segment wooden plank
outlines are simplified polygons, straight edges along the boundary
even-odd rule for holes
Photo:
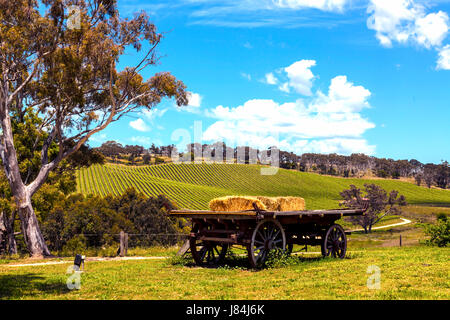
[[[176,254],[178,256],[184,256],[182,255],[186,254],[190,247],[190,243],[189,239],[187,240],[186,240],[182,246]]]
[[[190,218],[213,219],[254,219],[258,217],[257,213],[253,210],[239,211],[221,211],[199,210],[189,210],[174,210],[169,214],[176,216]],[[330,210],[313,210],[291,211],[261,211],[262,215],[276,218],[278,216],[288,216],[295,215],[301,217],[302,215],[311,216],[318,216],[322,217],[326,215],[336,215],[345,216],[360,215],[364,214],[364,209],[332,209]]]
[[[198,238],[198,240],[207,241],[212,241],[222,243],[236,243],[236,240],[228,238],[212,237],[210,237],[202,236]]]
[[[180,217],[196,219],[212,219],[217,220],[218,216],[217,214],[213,214],[191,213],[175,213],[177,214],[173,214],[173,216]],[[225,220],[254,220],[257,218],[256,214],[250,215],[228,214],[220,214],[220,219]]]

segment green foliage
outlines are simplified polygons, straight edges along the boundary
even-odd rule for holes
[[[447,247],[450,243],[450,219],[446,216],[442,216],[438,219],[436,224],[429,224],[425,226],[425,233],[431,238],[425,242],[430,245],[434,245],[440,247]]]
[[[63,246],[62,253],[63,256],[73,256],[77,254],[81,254],[84,253],[87,248],[86,242],[86,238],[82,235],[75,235],[73,238],[69,239],[65,245]]]
[[[165,207],[172,208],[170,202],[162,196],[148,198],[132,189],[128,189],[123,195],[117,197],[111,196],[104,198],[92,195],[86,197],[80,194],[74,194],[58,202],[43,221],[42,230],[50,249],[54,251],[60,251],[64,254],[70,253],[70,250],[92,248],[103,248],[114,247],[117,243],[119,231],[141,235],[138,237],[130,237],[129,246],[172,245],[176,243],[176,237],[150,237],[145,235],[154,234],[173,234],[181,231],[178,227],[178,221],[168,216]]]
[[[185,255],[181,256],[176,254],[172,254],[172,255],[168,257],[167,262],[169,265],[176,266],[191,266],[193,265],[192,258],[190,255]]]
[[[289,254],[280,250],[271,250],[268,254],[264,264],[265,269],[266,268],[281,268],[285,267],[299,264],[300,260],[296,257],[292,256]]]
[[[438,213],[436,216],[436,218],[439,222],[439,220],[443,220],[444,221],[448,219],[448,217],[446,213],[440,212],[442,213]]]

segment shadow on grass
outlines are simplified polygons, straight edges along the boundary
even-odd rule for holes
[[[247,255],[243,255],[227,254],[223,262],[219,264],[206,265],[200,267],[207,269],[236,270],[259,271],[269,268],[279,268],[293,266],[297,266],[314,263],[327,263],[335,261],[340,261],[341,259],[332,258],[328,257],[299,255],[284,256],[279,258],[272,259],[268,265],[257,268],[252,268],[248,260]],[[183,257],[177,257],[169,260],[169,265],[182,266],[190,268],[199,267],[195,263],[190,255]],[[358,257],[360,255],[352,253],[347,255],[344,259],[353,259]]]
[[[49,279],[37,274],[31,273],[25,273],[27,274],[13,275],[0,275],[0,300],[9,299],[23,299],[32,298],[37,295],[47,294],[51,295],[58,294],[62,294],[70,292],[66,285],[65,281],[54,279]]]

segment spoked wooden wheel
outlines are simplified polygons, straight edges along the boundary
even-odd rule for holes
[[[207,241],[199,240],[195,238],[191,237],[190,240],[190,247],[192,255],[194,260],[198,266],[214,266],[220,264],[225,258],[228,249],[228,245],[211,241]],[[199,228],[199,226],[195,224],[193,231],[196,232]]]
[[[252,267],[256,268],[262,265],[265,261],[269,252],[272,250],[278,250],[285,251],[286,247],[286,237],[283,228],[279,222],[275,220],[266,219],[258,223],[254,231],[253,232],[250,244],[248,246],[248,255],[249,261]]]
[[[347,244],[347,240],[344,229],[340,225],[336,224],[330,227],[323,238],[321,249],[323,257],[330,256],[337,258],[344,258],[346,253]]]

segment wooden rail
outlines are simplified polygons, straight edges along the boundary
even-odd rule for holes
[[[221,211],[199,210],[193,210],[184,209],[180,210],[174,210],[170,212],[171,215],[176,216],[189,218],[222,219],[226,220],[231,219],[237,220],[250,219],[254,219],[262,217],[274,217],[272,218],[286,216],[312,217],[317,216],[322,217],[326,215],[337,215],[344,216],[361,215],[365,213],[365,209],[343,209],[321,210],[284,211],[266,211],[260,210],[257,213],[256,210],[234,211]]]

